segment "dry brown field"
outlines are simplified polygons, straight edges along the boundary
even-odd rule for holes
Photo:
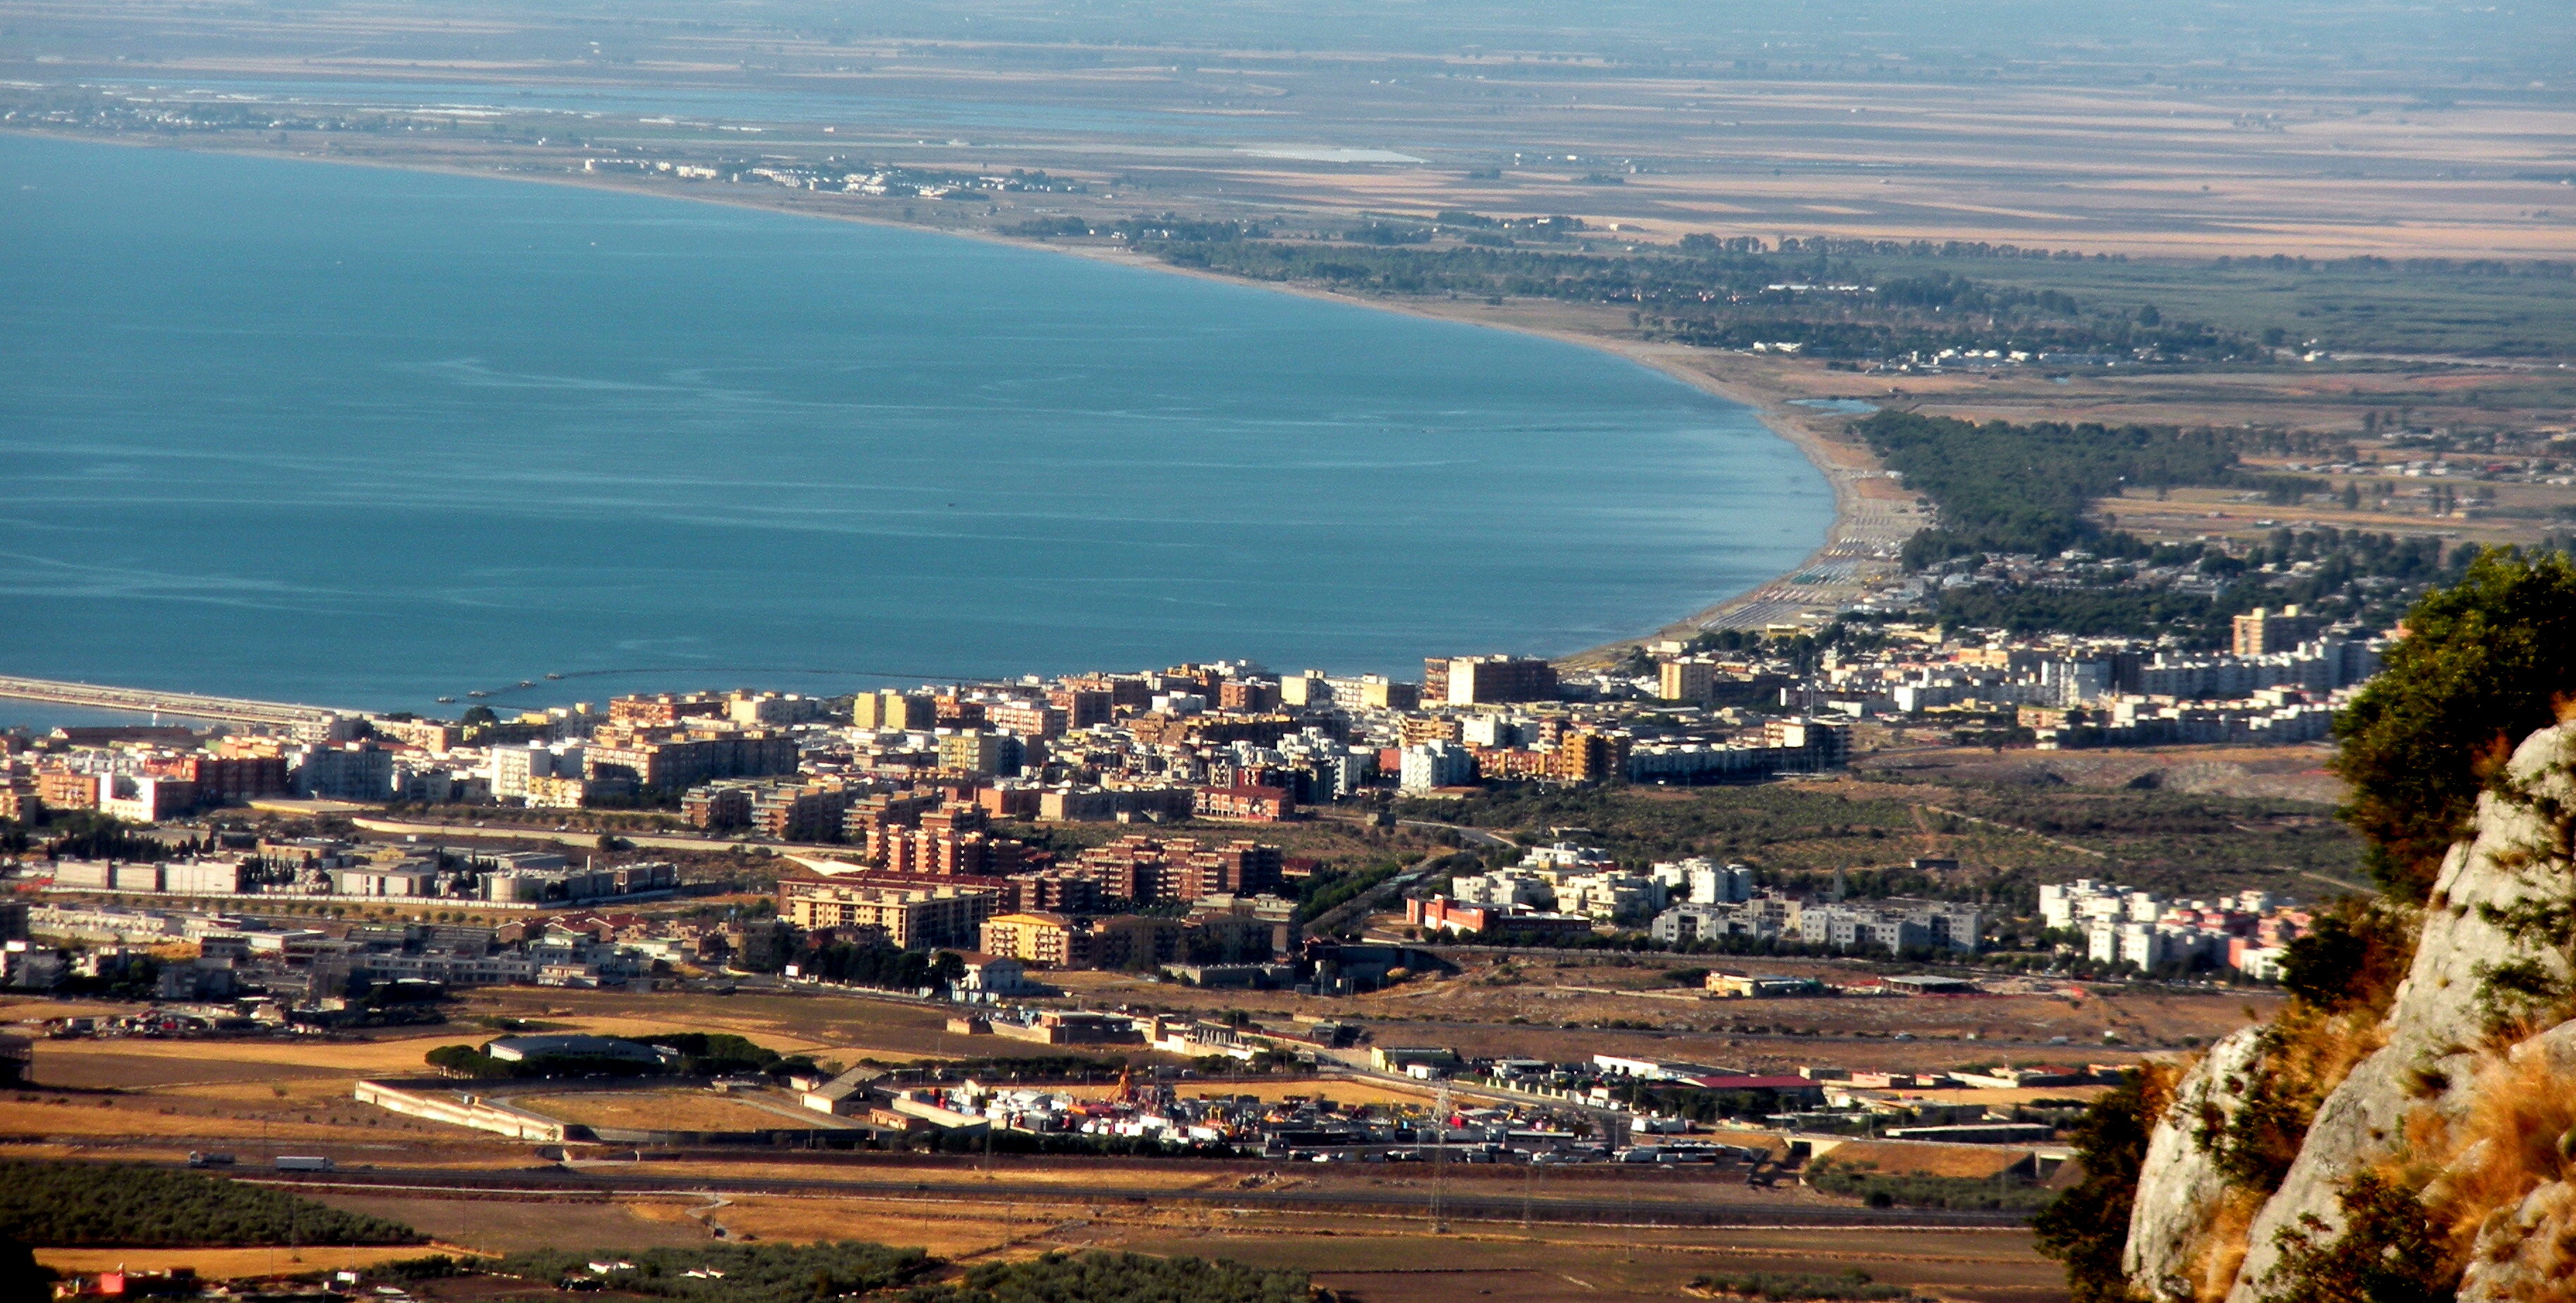
[[[210,1280],[362,1269],[380,1263],[451,1250],[414,1245],[385,1247],[325,1247],[209,1249],[99,1248],[37,1248],[38,1262],[65,1275],[124,1270],[143,1272],[185,1267]]]
[[[682,1090],[574,1091],[511,1095],[511,1105],[566,1122],[589,1126],[642,1130],[747,1131],[795,1127],[799,1121],[741,1100],[701,1089]],[[784,1106],[794,1107],[793,1099],[784,1099]]]
[[[1920,1070],[1981,1061],[2124,1062],[2144,1052],[2202,1045],[2245,1024],[2248,1010],[2268,1011],[2278,995],[2260,990],[2203,994],[2107,985],[2045,984],[2061,994],[1910,998],[1719,999],[1669,983],[1661,974],[1678,966],[1820,977],[1849,974],[1829,962],[1717,956],[1553,959],[1516,957],[1508,965],[1480,955],[1465,957],[1458,975],[1423,978],[1347,1000],[1324,1000],[1281,992],[1201,991],[1118,974],[1074,973],[1051,975],[1084,1000],[1206,1015],[1239,1008],[1266,1022],[1305,1016],[1360,1017],[1377,1045],[1437,1044],[1471,1055],[1580,1059],[1597,1052],[1627,1053],[1768,1070],[1806,1065]]]
[[[1316,1282],[1373,1301],[1450,1296],[1422,1290],[1491,1289],[1499,1297],[1668,1298],[1692,1276],[1707,1271],[1806,1271],[1836,1274],[1853,1267],[1963,1303],[2063,1298],[2053,1265],[2035,1255],[2025,1232],[1885,1229],[1857,1232],[1739,1228],[1590,1227],[1459,1222],[1436,1234],[1426,1218],[1190,1207],[1088,1206],[978,1198],[946,1192],[918,1199],[740,1197],[715,1210],[690,1197],[532,1203],[324,1194],[334,1206],[404,1221],[441,1240],[495,1252],[542,1246],[627,1249],[705,1242],[706,1232],[692,1211],[712,1216],[731,1232],[785,1242],[850,1237],[923,1247],[943,1257],[969,1262],[1088,1247],[1225,1258],[1319,1273]]]
[[[2319,747],[2164,747],[2081,752],[2013,751],[1999,756],[1988,748],[1892,747],[1854,767],[1863,774],[1878,771],[1920,774],[1944,781],[2018,783],[2052,779],[2081,787],[2120,789],[2151,775],[2160,789],[2220,795],[2300,800],[2320,805],[2341,805],[2348,796],[2346,784],[2321,766],[2330,753]]]
[[[691,1195],[658,1200],[563,1199],[542,1201],[487,1198],[384,1196],[319,1190],[311,1196],[334,1207],[393,1220],[412,1227],[436,1241],[498,1254],[562,1247],[620,1249],[676,1247],[705,1242],[709,1235],[702,1224],[685,1217],[685,1210],[708,1201]]]
[[[978,171],[1021,166],[1089,179],[1098,195],[1157,205],[1223,193],[1229,206],[1310,213],[1567,212],[1665,240],[1684,231],[2002,240],[2150,253],[2271,252],[2563,256],[2576,247],[2576,223],[2555,180],[2576,114],[2548,95],[2435,103],[2390,78],[2241,80],[2214,67],[2149,83],[2074,70],[2030,80],[1714,75],[1493,52],[1307,52],[1215,46],[1066,48],[920,39],[839,39],[767,25],[688,24],[624,32],[632,63],[570,57],[580,39],[541,13],[482,14],[468,50],[448,22],[406,4],[274,19],[150,4],[15,0],[0,10],[19,33],[0,75],[22,80],[351,79],[635,93],[710,90],[1011,108],[965,129],[824,120],[767,124],[763,150],[840,147],[914,166]],[[616,116],[583,125],[588,137],[661,147],[712,137],[707,125]],[[1282,140],[1386,148],[1387,161],[1353,162]],[[354,139],[327,146],[359,157],[415,151],[412,143]],[[427,147],[487,159],[493,148],[446,133]],[[1132,130],[1091,129],[1101,112],[1137,120]]]

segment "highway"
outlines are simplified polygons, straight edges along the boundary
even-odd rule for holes
[[[0,675],[0,697],[107,710],[175,716],[188,719],[294,728],[300,733],[324,733],[336,714],[355,714],[307,705]]]
[[[594,830],[479,822],[466,824],[399,820],[370,817],[352,817],[351,824],[364,830],[392,835],[417,835],[427,838],[551,841],[572,846],[594,846],[600,833]],[[747,851],[768,850],[781,856],[800,855],[845,859],[853,853],[849,844],[806,844],[750,840],[691,833],[645,833],[618,830],[614,835],[621,841],[643,848],[724,852],[738,847]],[[496,806],[494,814],[520,813]]]
[[[470,1198],[559,1198],[569,1195],[701,1194],[879,1198],[937,1203],[1181,1204],[1290,1211],[1360,1212],[1429,1217],[1435,1205],[1450,1219],[1606,1225],[1815,1227],[1863,1230],[2015,1228],[2026,1219],[2023,1213],[1980,1210],[1880,1209],[1800,1203],[1793,1194],[1758,1192],[1711,1174],[1705,1199],[1677,1198],[1666,1173],[1627,1173],[1567,1183],[1556,1169],[1450,1164],[1439,1190],[1431,1164],[1366,1165],[1368,1176],[1405,1184],[1365,1189],[1128,1186],[1109,1181],[1084,1185],[1010,1180],[1005,1167],[992,1173],[926,1181],[656,1174],[653,1163],[551,1167],[505,1171],[385,1168],[313,1174],[245,1173],[243,1179],[286,1188],[440,1195]],[[1616,1187],[1638,1177],[1655,1185],[1621,1198]],[[766,1165],[793,1160],[772,1150],[742,1157]],[[1292,1179],[1300,1165],[1279,1163],[1272,1171]],[[1348,1179],[1355,1168],[1334,1164],[1331,1174]],[[1234,1169],[1220,1166],[1208,1174],[1220,1178]],[[833,1165],[865,1170],[844,1158]]]

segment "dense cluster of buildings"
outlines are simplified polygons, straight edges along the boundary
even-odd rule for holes
[[[716,967],[739,962],[775,963],[787,950],[783,932],[771,921],[702,922],[589,911],[568,912],[492,927],[437,923],[359,923],[336,931],[227,912],[69,903],[23,904],[23,932],[0,971],[0,985],[40,991],[72,976],[103,976],[122,968],[148,975],[150,990],[162,1001],[226,1003],[235,1017],[270,1023],[331,1021],[367,1010],[370,992],[524,985],[579,987],[649,983],[656,972],[680,964]],[[194,956],[173,959],[174,947],[195,946]]]
[[[1885,623],[1880,646],[1792,664],[1776,639],[1719,652],[1713,639],[1652,644],[1644,662],[1570,675],[1539,659],[1497,655],[1429,658],[1417,683],[1373,675],[1275,674],[1247,661],[873,692],[831,700],[770,692],[651,694],[460,723],[394,715],[332,718],[328,731],[211,737],[167,727],[65,729],[0,751],[0,816],[25,819],[44,809],[91,809],[145,823],[270,796],[551,809],[678,805],[693,826],[793,842],[856,843],[912,828],[931,857],[956,853],[977,829],[940,833],[885,807],[929,795],[1006,820],[1269,823],[1377,788],[1424,796],[1486,783],[1719,782],[1833,770],[1849,760],[1852,722],[1876,717],[2028,729],[2042,747],[2314,741],[2324,736],[2334,706],[2379,668],[2382,642],[2286,606],[2237,616],[2229,652],[2202,655],[2139,639],[1949,638],[1936,628]],[[1009,858],[998,844],[964,853]]]
[[[1561,843],[1532,849],[1518,866],[1451,878],[1447,892],[1407,901],[1407,924],[1424,931],[1479,939],[1530,942],[1591,936],[1600,924],[1644,931],[1664,945],[1683,946],[1732,938],[1789,943],[1821,949],[1901,954],[1926,950],[1975,952],[1982,922],[1977,907],[1950,902],[1906,899],[1852,900],[1755,887],[1750,867],[1698,858],[1652,864],[1642,871],[1622,870],[1603,850]]]
[[[1182,1096],[1167,1082],[1127,1082],[1106,1096],[975,1081],[947,1084],[909,1084],[876,1069],[859,1069],[804,1092],[806,1106],[899,1132],[1010,1130],[1040,1135],[1227,1149],[1290,1162],[1399,1161],[1424,1158],[1431,1149],[1456,1162],[1609,1162],[1635,1150],[1624,1134],[1605,1134],[1596,1124],[1602,1113],[1586,1105],[1545,1103],[1465,1104],[1440,1117],[1428,1103],[1336,1103],[1318,1094],[1268,1102],[1249,1095]],[[1671,1150],[1671,1161],[1715,1161],[1743,1156],[1736,1147],[1678,1140],[1654,1148]],[[1147,1020],[1134,1034],[1159,1044],[1185,1035],[1172,1020]]]
[[[2008,715],[2015,726],[2032,729],[2042,749],[2194,743],[2287,744],[2324,739],[2338,704],[2381,667],[2382,640],[2328,627],[2293,606],[2235,616],[2233,649],[2225,654],[2194,654],[2137,640],[2054,637],[1967,644],[1944,641],[1935,630],[1891,624],[1889,645],[1863,654],[1826,653],[1813,674],[1778,689],[1782,701],[1821,718],[1901,718],[1925,722],[1989,720]],[[1748,697],[1764,671],[1757,662],[1690,653],[1681,644],[1662,644],[1656,691],[1667,700],[1715,703]]]
[[[2293,902],[2253,889],[2215,900],[2175,900],[2109,882],[2081,878],[2071,883],[2043,885],[2040,890],[2041,919],[2047,928],[2081,937],[2081,952],[2098,965],[2132,965],[2140,970],[2216,968],[2235,971],[2260,981],[2278,978],[2287,945],[2312,927],[2312,915]]]
[[[1084,1026],[1083,1037],[1052,1042],[1150,1047],[1190,1057],[1281,1055],[1425,1081],[1455,1079],[1481,1097],[1438,1117],[1432,1103],[1335,1105],[1313,1098],[1266,1102],[1248,1095],[1181,1099],[1165,1084],[1124,1084],[1106,1097],[976,1081],[929,1085],[875,1068],[854,1069],[828,1081],[800,1082],[804,1107],[898,1131],[995,1129],[1225,1147],[1298,1161],[1402,1159],[1436,1145],[1457,1161],[1661,1163],[1723,1161],[1747,1156],[1723,1141],[1686,1138],[1730,1129],[1852,1134],[1956,1143],[2005,1144],[2047,1142],[2055,1127],[1993,1111],[1989,1104],[1927,1097],[1923,1092],[2084,1085],[2115,1077],[2117,1070],[2086,1065],[1906,1073],[1812,1067],[1779,1074],[1608,1054],[1571,1062],[1465,1056],[1445,1047],[1365,1045],[1347,1025],[1327,1022],[1272,1026],[1148,1015],[1061,1013],[1046,1017]]]
[[[1630,718],[1653,694],[1616,675],[1562,682],[1549,662],[1505,655],[1430,659],[1419,684],[1377,676],[1275,675],[1247,662],[1175,666],[1168,670],[871,692],[832,701],[765,692],[654,694],[465,722],[403,716],[335,717],[328,737],[199,734],[165,727],[63,729],[50,738],[13,740],[0,755],[0,817],[32,819],[44,810],[97,810],[137,822],[161,822],[208,808],[286,798],[556,809],[678,805],[696,827],[799,842],[859,841],[891,823],[880,806],[926,793],[981,806],[993,818],[1075,822],[1274,821],[1378,787],[1421,794],[1491,782],[1704,781],[1834,769],[1849,756],[1847,724],[1766,714],[1639,730]]]
[[[280,900],[473,904],[483,906],[528,907],[619,897],[640,898],[670,893],[681,885],[676,866],[666,862],[574,865],[566,854],[544,851],[487,851],[405,843],[375,844],[319,837],[258,837],[243,835],[225,839],[228,845],[162,861],[55,859],[34,862],[22,873],[53,893],[102,893],[196,897],[262,897]]]

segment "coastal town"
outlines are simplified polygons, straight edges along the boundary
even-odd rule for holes
[[[550,1144],[776,1142],[871,1150],[1005,1143],[1047,1153],[1221,1154],[1274,1161],[1705,1165],[1747,1182],[1836,1189],[1828,1154],[1850,1143],[1994,1154],[1978,1179],[2034,1191],[2067,1153],[2059,1129],[2136,1054],[2209,1036],[2219,991],[2263,995],[2319,916],[2285,886],[2156,890],[2106,878],[2099,852],[2025,832],[2040,861],[2006,879],[1958,852],[1789,866],[1756,851],[1633,856],[1586,827],[1481,829],[1452,811],[1550,793],[1746,793],[1852,783],[1855,763],[1915,755],[2302,751],[2379,664],[2388,636],[2283,605],[2237,616],[2225,652],[2114,638],[1967,636],[1891,621],[1844,645],[1797,627],[1649,643],[1608,669],[1500,655],[1429,657],[1418,678],[1274,671],[1246,661],[814,696],[760,689],[651,693],[506,713],[484,696],[452,718],[230,703],[234,723],[67,726],[5,739],[10,901],[0,907],[0,985],[65,1008],[20,1030],[19,1047],[166,1039],[222,1046],[423,1036],[520,991],[644,1001],[684,1027],[720,992],[878,1002],[987,1068],[807,1055],[734,1082],[725,1125],[601,1125],[621,1091],[694,1092],[725,1071],[621,1032],[486,1036],[352,1086],[357,1103],[434,1128]],[[1411,1027],[1393,1009],[1532,979],[1546,995],[1603,1011],[1545,1026],[1460,1004],[1454,1031]],[[1377,1103],[1206,1097],[1191,1082],[1243,1078],[1374,1084]],[[509,1016],[487,1026],[584,1026]]]
[[[0,466],[0,1303],[1668,1303],[2500,1303],[2576,1296],[2576,235],[2567,24],[2529,6],[1799,4],[1023,5],[1,0]]]

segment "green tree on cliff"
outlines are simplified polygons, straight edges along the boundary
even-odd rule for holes
[[[2466,831],[2480,789],[2519,740],[2557,720],[2560,707],[2576,689],[2576,567],[2565,553],[2496,549],[2477,556],[2458,585],[2430,593],[2408,614],[2405,637],[2390,647],[2384,671],[2367,685],[2335,723],[2341,750],[2331,766],[2353,789],[2345,817],[2366,838],[2371,870],[2389,896],[2415,904],[2427,899],[2446,851]]]

